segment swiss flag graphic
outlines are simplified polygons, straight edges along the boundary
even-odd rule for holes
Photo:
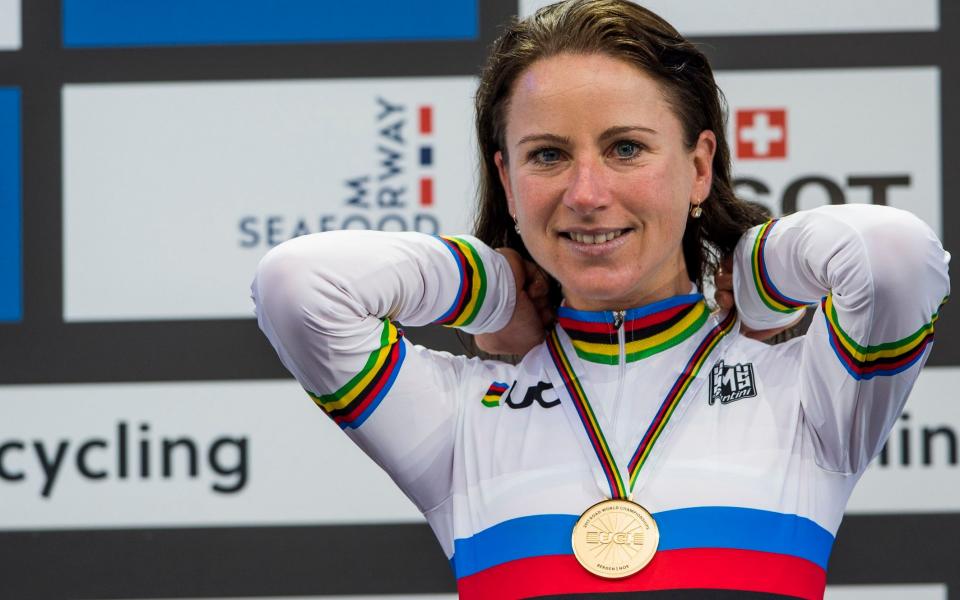
[[[737,159],[783,159],[787,157],[787,114],[786,109],[741,109],[736,111],[736,145]]]

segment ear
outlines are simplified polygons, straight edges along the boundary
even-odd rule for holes
[[[712,184],[712,167],[717,144],[714,132],[710,130],[704,130],[700,134],[692,153],[694,172],[694,178],[691,201],[702,202],[708,197]]]
[[[496,165],[500,181],[505,193],[507,200],[509,213],[515,216],[516,214],[513,192],[510,183],[510,178],[507,166],[504,162],[502,152],[498,150],[494,155],[494,161]]]

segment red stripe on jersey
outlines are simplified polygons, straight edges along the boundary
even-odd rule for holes
[[[564,594],[630,592],[681,589],[723,589],[777,594],[810,600],[822,600],[826,581],[826,572],[812,562],[789,555],[745,550],[705,548],[659,551],[651,563],[640,572],[624,579],[609,580],[590,574],[570,555],[554,555],[520,559],[496,566],[459,580],[458,589],[461,600],[505,600]]]

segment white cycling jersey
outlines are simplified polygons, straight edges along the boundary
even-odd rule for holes
[[[938,311],[948,292],[947,254],[928,227],[909,213],[886,207],[847,204],[801,212],[749,230],[735,251],[734,285],[739,318],[752,329],[763,329],[791,323],[802,306],[817,306],[807,335],[773,347],[741,336],[735,314],[711,314],[697,292],[625,311],[591,312],[560,308],[557,330],[516,365],[457,356],[410,344],[397,326],[443,323],[474,333],[498,331],[510,320],[515,304],[515,282],[506,259],[472,237],[433,237],[421,234],[343,231],[303,236],[276,247],[261,262],[252,288],[259,322],[283,362],[318,405],[390,475],[425,515],[451,562],[462,598],[592,597],[623,593],[651,598],[822,598],[830,549],[852,488],[886,439],[929,352]],[[633,499],[654,514],[662,536],[654,560],[640,572],[620,580],[603,580],[585,571],[573,557],[570,532],[582,511],[615,493],[627,494],[633,478]],[[597,457],[605,451],[619,467],[605,471]]]

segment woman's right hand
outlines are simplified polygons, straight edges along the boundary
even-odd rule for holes
[[[531,261],[526,260],[515,250],[508,248],[500,248],[496,250],[506,258],[514,275],[516,286],[516,305],[511,319],[505,327],[497,332],[475,335],[475,341],[481,350],[490,354],[509,355],[523,355],[543,341],[547,328],[551,326],[555,319],[554,309],[549,305],[548,293],[549,289],[547,277],[540,267]]]

